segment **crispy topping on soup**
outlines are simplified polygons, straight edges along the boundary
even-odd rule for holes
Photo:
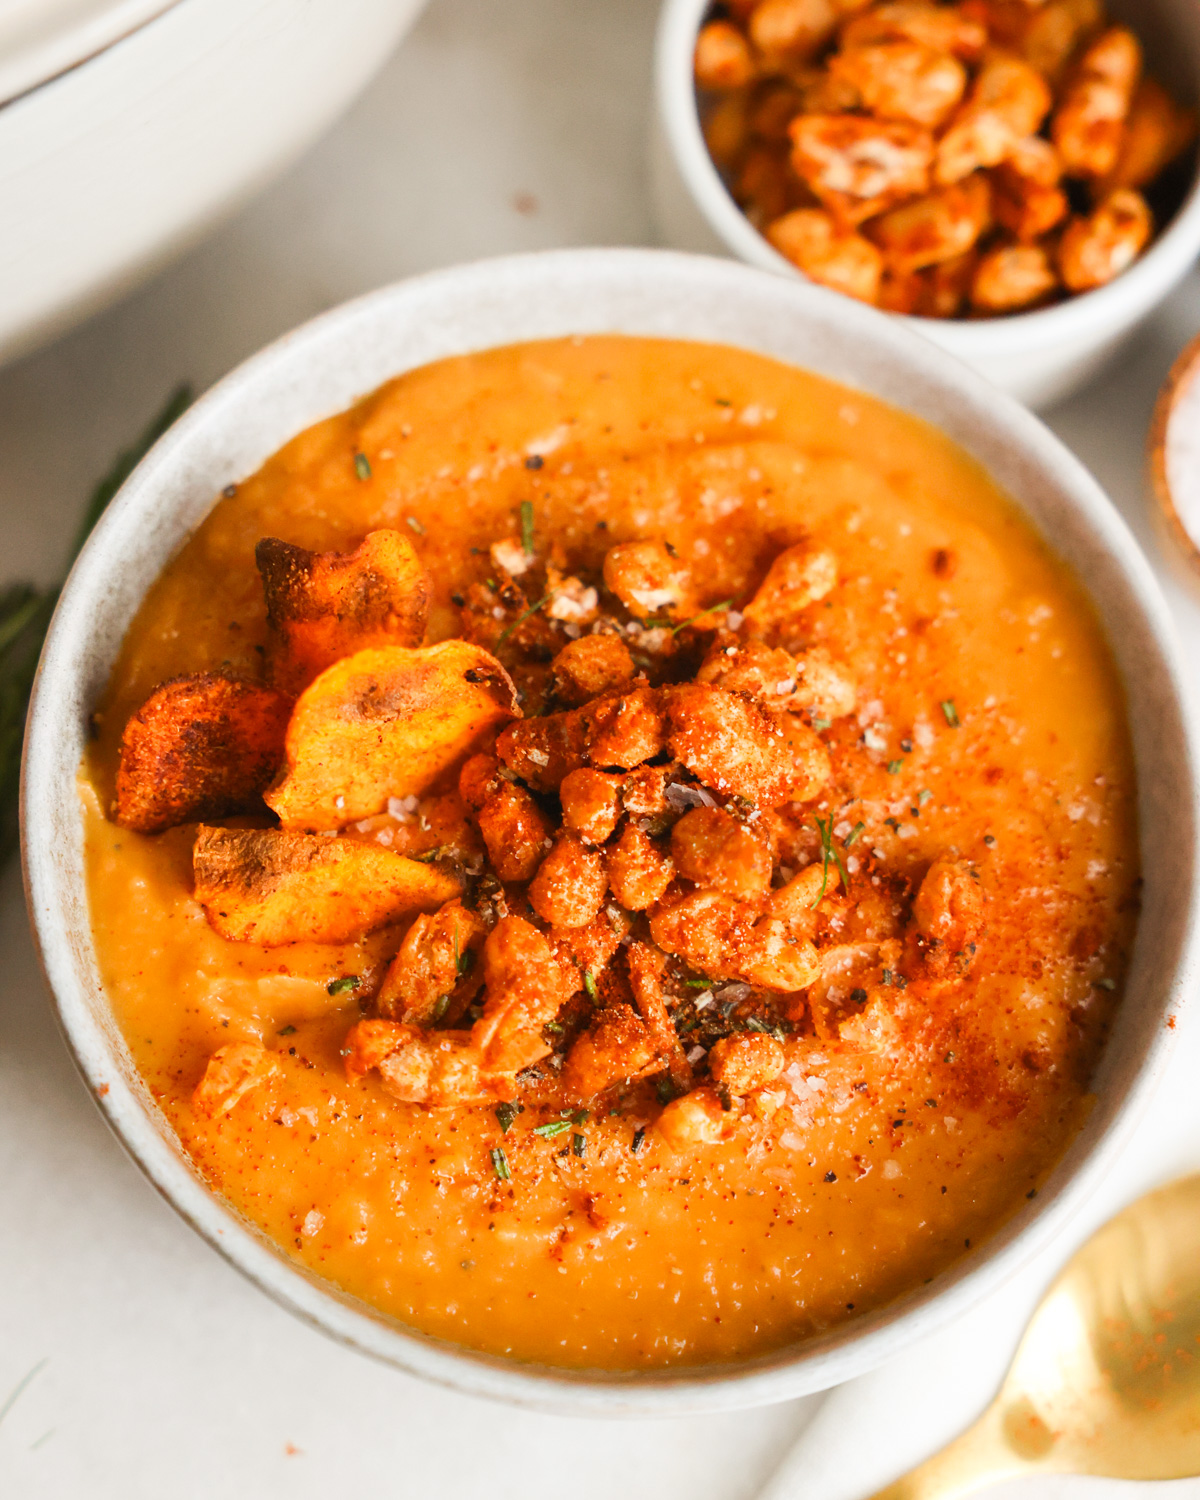
[[[1138,889],[1133,774],[1120,687],[1086,600],[983,472],[935,431],[856,392],[734,349],[600,337],[497,350],[415,371],[296,439],[216,508],[147,597],[112,677],[85,777],[93,917],[102,972],[137,1062],[202,1173],[288,1253],[407,1323],[471,1346],[558,1365],[634,1368],[748,1356],[795,1341],[922,1284],[984,1238],[1034,1193],[1078,1128],[1132,938]]]

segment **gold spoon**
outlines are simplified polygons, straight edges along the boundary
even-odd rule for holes
[[[874,1496],[872,1500],[946,1500],[1008,1478],[1037,1473],[1085,1474],[1133,1480],[1175,1479],[1200,1475],[1200,1175],[1191,1175],[1140,1199],[1101,1229],[1073,1257],[1036,1309],[998,1396],[980,1419],[938,1454]]]

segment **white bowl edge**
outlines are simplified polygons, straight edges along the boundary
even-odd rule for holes
[[[1169,1020],[1200,971],[1194,840],[1199,822],[1196,719],[1165,603],[1130,533],[1081,464],[1023,408],[896,321],[824,290],[720,261],[657,250],[551,251],[454,268],[387,287],[320,316],[253,357],[206,394],[155,447],[115,499],[76,564],[52,624],[30,706],[22,787],[24,869],[31,917],[62,1028],[79,1069],[126,1148],[159,1190],[206,1239],[278,1301],[334,1336],[390,1363],[469,1393],[577,1414],[681,1414],[765,1404],[820,1390],[876,1366],[966,1309],[1043,1247],[1098,1182],[1149,1099],[1171,1049]],[[242,479],[294,434],[403,371],[442,357],[529,339],[594,332],[617,332],[731,343],[814,369],[933,421],[966,447],[1008,489],[1083,581],[1096,603],[1128,691],[1137,760],[1146,896],[1126,999],[1097,1077],[1098,1107],[1038,1197],[974,1254],[921,1290],[826,1336],[742,1365],[620,1375],[560,1371],[481,1356],[402,1328],[297,1268],[206,1188],[189,1164],[133,1067],[100,988],[88,925],[76,780],[92,708],[144,592],[229,482]]]

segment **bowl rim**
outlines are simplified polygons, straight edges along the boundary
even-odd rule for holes
[[[1200,160],[1191,187],[1175,215],[1134,264],[1106,285],[1041,309],[978,320],[928,319],[906,314],[891,314],[965,358],[1003,356],[1115,332],[1158,302],[1187,274],[1200,248]],[[689,195],[713,232],[732,253],[747,263],[795,279],[808,279],[755,229],[729,193],[704,143],[694,89],[692,64],[696,35],[712,0],[663,0],[657,29],[654,61],[656,106],[660,127]]]
[[[59,601],[39,665],[26,730],[21,813],[23,871],[34,935],[61,1029],[77,1067],[121,1143],[159,1192],[215,1249],[282,1305],[349,1346],[461,1392],[578,1415],[681,1415],[766,1404],[827,1388],[876,1366],[959,1314],[1042,1250],[1101,1180],[1145,1107],[1166,1065],[1174,1041],[1173,1015],[1200,966],[1200,894],[1196,883],[1194,830],[1200,822],[1200,740],[1187,677],[1159,585],[1127,528],[1087,470],[1031,413],[902,323],[827,290],[723,260],[654,249],[542,251],[459,266],[392,284],[326,312],[253,355],[207,392],[156,445],[121,488],[76,562]],[[1164,745],[1168,768],[1155,778],[1174,792],[1162,858],[1182,902],[1168,934],[1174,961],[1153,988],[1152,1030],[1110,1107],[1104,1098],[1037,1195],[975,1252],[914,1292],[825,1336],[743,1363],[628,1374],[559,1370],[476,1353],[401,1327],[296,1266],[207,1187],[183,1154],[125,1052],[96,973],[83,885],[77,775],[90,709],[144,591],[229,481],[242,478],[303,427],[347,406],[388,377],[441,357],[534,338],[604,332],[722,342],[815,368],[920,415],[921,404],[946,403],[945,429],[989,468],[1041,483],[1065,505],[1061,526],[1127,608],[1164,701],[1155,745]],[[1124,673],[1136,740],[1138,696],[1151,690]],[[1151,795],[1147,746],[1139,758],[1139,796]],[[274,432],[260,432],[261,410],[275,403]],[[1101,1066],[1126,1066],[1111,1044]],[[810,345],[826,340],[815,366]]]
[[[85,15],[67,15],[54,24],[49,33],[7,51],[0,51],[0,108],[53,81],[64,73],[85,64],[177,5],[181,0],[108,0],[102,5],[93,4]]]

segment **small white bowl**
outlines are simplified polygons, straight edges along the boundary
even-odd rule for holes
[[[1045,406],[1075,391],[1105,365],[1135,328],[1176,286],[1200,254],[1200,174],[1183,205],[1136,264],[1105,287],[1037,311],[977,321],[904,318],[914,328],[981,372],[1001,388],[1033,407]],[[693,56],[697,32],[712,0],[664,0],[657,37],[655,72],[656,104],[650,139],[650,178],[657,225],[663,242],[685,250],[734,255],[752,265],[800,279],[806,279],[750,223],[730,195],[710,157],[702,135],[693,78]],[[1110,12],[1132,25],[1144,42],[1150,67],[1180,99],[1194,106],[1200,101],[1200,5],[1194,0],[1110,0]]]
[[[645,250],[591,250],[521,256],[443,271],[383,289],[323,315],[249,360],[203,397],[140,464],[98,526],[68,580],[43,654],[29,719],[23,777],[23,852],[29,908],[60,1021],[81,1073],[119,1137],[161,1192],[210,1243],[276,1299],[336,1337],[403,1368],[469,1392],[565,1412],[683,1414],[774,1402],[831,1386],[882,1362],[962,1312],[1050,1239],[1107,1171],[1164,1067],[1172,1042],[1171,1016],[1200,970],[1196,870],[1199,776],[1185,677],[1156,581],[1125,526],[1087,471],[1033,416],[909,328],[828,291],[725,261]],[[140,600],[229,483],[243,479],[293,435],[403,371],[451,355],[531,339],[611,331],[731,344],[783,359],[872,393],[943,428],[1006,487],[1091,593],[1125,682],[1139,776],[1144,908],[1124,1000],[1094,1085],[1097,1100],[1085,1126],[1038,1196],[970,1257],[904,1298],[824,1336],[768,1356],[728,1365],[631,1375],[566,1372],[479,1355],[411,1331],[301,1269],[210,1191],[196,1173],[133,1065],[101,988],[90,931],[77,777],[92,712]]]
[[[15,79],[37,77],[32,68],[69,68],[0,108],[0,363],[28,352],[121,295],[190,244],[280,171],[327,128],[381,67],[426,0],[156,0],[83,0],[66,7],[58,0],[46,17],[45,47],[19,50],[14,37],[7,60]],[[133,31],[109,32],[119,21]]]

